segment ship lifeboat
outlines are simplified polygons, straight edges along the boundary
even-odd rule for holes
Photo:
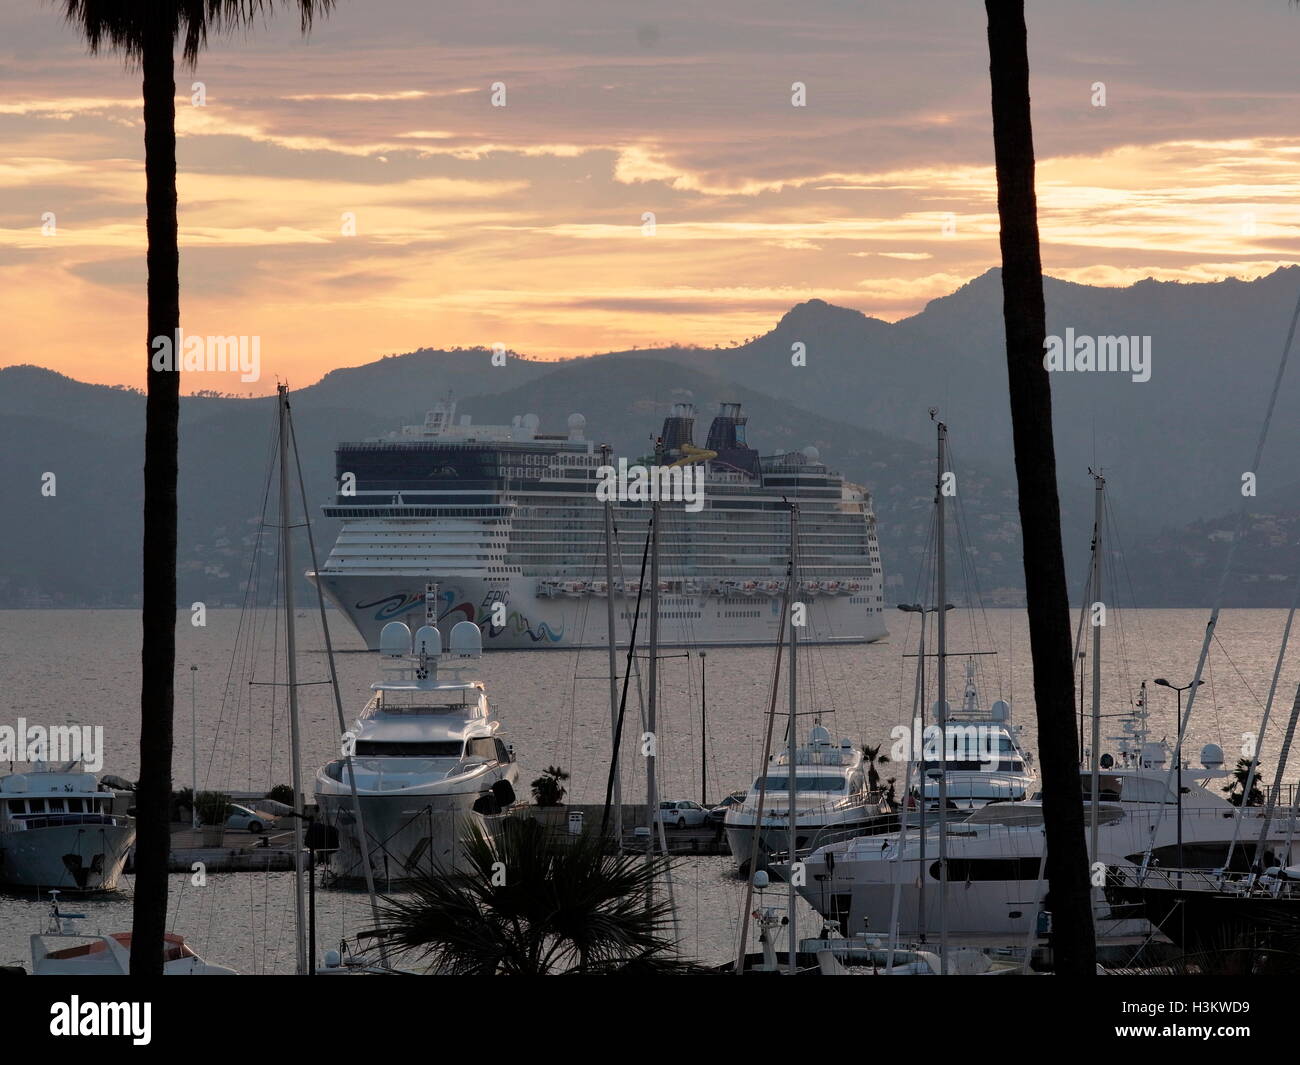
[[[565,581],[560,586],[560,591],[565,597],[576,598],[582,597],[588,590],[588,583],[584,581]]]
[[[540,597],[552,598],[557,594],[557,582],[548,580],[538,583],[536,594]]]
[[[841,594],[844,589],[843,582],[832,580],[824,583],[823,588],[824,593],[832,596]]]
[[[844,586],[848,595],[858,595],[862,590],[862,583],[855,581],[850,581]]]
[[[740,594],[746,596],[753,596],[758,594],[759,588],[757,581],[749,581],[737,582],[736,587],[736,591]]]
[[[760,587],[761,592],[770,597],[775,597],[783,594],[784,586],[782,582],[778,581],[768,581],[762,583]]]
[[[590,587],[591,594],[598,597],[603,598],[607,597],[608,593],[608,585],[606,581],[601,580],[591,582]]]
[[[801,591],[805,594],[811,596],[816,596],[822,593],[823,589],[822,581],[812,581],[801,584]]]

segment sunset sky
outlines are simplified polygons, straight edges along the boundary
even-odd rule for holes
[[[303,41],[292,13],[281,12],[251,34],[215,39],[194,72],[177,75],[183,326],[190,333],[260,335],[264,376],[255,384],[196,374],[183,387],[270,392],[278,375],[304,386],[331,369],[417,348],[502,344],[533,356],[556,357],[667,343],[727,344],[766,331],[792,304],[813,296],[896,321],[998,263],[984,11],[978,0],[757,0],[439,4],[423,0],[346,0]],[[1285,0],[1052,2],[1027,5],[1044,266],[1054,276],[1111,286],[1141,279],[1251,278],[1296,261],[1300,231],[1300,10]],[[113,55],[91,56],[52,0],[0,0],[0,364],[35,363],[90,382],[144,384],[144,175],[139,77]],[[205,82],[207,106],[191,106],[190,83]],[[506,107],[491,106],[492,83],[506,84]],[[791,106],[794,81],[806,84],[807,106]],[[344,212],[355,213],[357,235],[342,234]],[[1104,82],[1106,106],[1093,106],[1094,82]],[[44,213],[55,214],[56,233],[42,234]],[[643,233],[643,213],[656,214],[654,234]]]

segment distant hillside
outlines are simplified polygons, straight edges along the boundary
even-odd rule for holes
[[[741,400],[750,415],[751,441],[764,452],[816,445],[829,463],[874,492],[890,598],[912,587],[928,533],[933,464],[932,405],[949,425],[967,539],[953,547],[991,601],[1014,602],[1023,588],[1006,392],[999,274],[993,270],[893,325],[814,299],[793,308],[766,334],[735,346],[620,352],[550,364],[512,355],[495,367],[487,350],[423,350],[333,372],[292,395],[313,509],[333,492],[332,450],[337,441],[386,435],[450,392],[479,423],[534,412],[555,429],[575,410],[588,417],[588,435],[626,454],[642,454],[675,399],[695,401],[701,439],[719,400]],[[1083,572],[1090,529],[1090,465],[1102,465],[1124,534],[1138,602],[1183,605],[1204,603],[1216,578],[1227,514],[1234,508],[1300,280],[1300,266],[1249,283],[1171,284],[1149,281],[1114,290],[1047,280],[1050,331],[1153,336],[1153,374],[1145,384],[1117,374],[1056,374],[1053,395],[1067,562],[1072,579]],[[144,397],[130,390],[89,385],[31,365],[0,369],[0,473],[6,485],[6,550],[0,558],[0,605],[131,604],[137,600]],[[182,400],[181,600],[235,602],[249,563],[272,440],[273,401],[193,395]],[[1300,490],[1290,488],[1289,456],[1300,447],[1300,380],[1294,372],[1284,387],[1252,510],[1257,516],[1241,553],[1240,603],[1275,602],[1280,574],[1296,573]],[[327,552],[336,529],[316,511],[318,545]],[[58,474],[56,497],[39,494],[44,472]],[[804,345],[806,366],[791,365],[793,344]]]
[[[672,402],[688,399],[699,404],[698,437],[702,441],[718,401],[740,401],[750,417],[750,441],[764,453],[815,445],[835,468],[875,491],[885,571],[897,588],[913,586],[928,528],[934,469],[930,448],[831,420],[691,367],[652,359],[608,356],[560,364],[524,364],[488,371],[491,381],[514,385],[499,392],[460,399],[460,412],[482,423],[505,422],[518,413],[537,413],[545,426],[559,428],[575,410],[588,416],[587,435],[625,455],[644,454]],[[64,392],[89,408],[67,423],[57,418],[4,416],[0,469],[6,483],[22,486],[12,501],[8,538],[14,548],[0,563],[0,605],[132,605],[138,596],[142,400],[129,418],[117,423],[95,406],[121,403],[121,393],[28,369],[0,372],[0,385],[13,406],[21,403],[21,390],[32,380],[56,411],[66,411]],[[186,398],[182,401],[180,572],[181,602],[236,603],[248,571],[274,438],[273,400]],[[342,440],[381,436],[415,417],[412,384],[386,360],[374,366],[379,385],[361,368],[350,375],[365,403],[338,405],[338,388],[315,386],[291,395],[319,547],[327,552],[338,529],[317,509],[334,494],[333,447]],[[1014,495],[1010,482],[958,460],[963,502],[977,531],[968,554],[981,587],[1014,598],[1021,586]],[[465,382],[483,353],[442,353],[435,359],[405,363],[423,379],[422,395],[442,395],[448,380]],[[40,496],[41,474],[55,471],[58,491],[53,499]],[[385,405],[411,412],[401,417],[383,414]]]

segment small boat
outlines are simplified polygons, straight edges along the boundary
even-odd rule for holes
[[[48,924],[44,932],[30,936],[32,975],[129,975],[132,933],[91,934],[79,931],[73,922],[86,919],[84,914],[63,914],[59,908],[57,890],[52,890]],[[234,969],[204,961],[178,934],[167,933],[164,938],[164,954],[163,975],[240,975]]]

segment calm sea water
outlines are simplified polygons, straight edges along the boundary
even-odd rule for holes
[[[196,762],[199,788],[264,789],[290,779],[283,640],[272,612],[217,611],[198,629],[180,614],[174,774],[177,786],[189,785]],[[104,727],[104,770],[133,780],[138,764],[139,615],[129,611],[4,611],[0,621],[0,724],[90,724]],[[670,648],[661,666],[659,785],[662,798],[714,799],[753,780],[761,760],[773,661],[771,648],[708,649],[705,661]],[[551,764],[570,771],[569,801],[596,804],[604,797],[610,734],[606,659],[603,651],[490,653],[477,670],[517,751],[524,785]],[[911,718],[917,633],[911,614],[891,617],[892,637],[870,646],[805,647],[799,663],[801,711],[817,710],[836,737],[888,746],[889,730]],[[291,874],[210,876],[204,889],[174,876],[171,922],[205,956],[248,972],[291,972],[293,962]],[[1281,636],[1286,611],[1240,610],[1223,614],[1186,748],[1194,764],[1202,744],[1216,742],[1234,760],[1246,732],[1257,731]],[[1104,633],[1103,714],[1122,714],[1141,680],[1161,676],[1185,685],[1193,674],[1208,613],[1189,609],[1113,612]],[[1031,751],[1036,745],[1026,617],[1020,609],[949,613],[949,702],[959,703],[967,661],[975,663],[981,699],[1008,698]],[[710,962],[732,956],[744,888],[726,859],[688,859],[675,863],[682,946],[687,953]],[[339,730],[317,619],[310,610],[298,618],[304,785],[309,792],[314,769],[337,755]],[[347,724],[365,703],[378,664],[337,614],[329,615]],[[0,896],[0,962],[26,962],[28,935],[40,929],[44,908],[25,898]],[[365,896],[322,890],[318,908],[322,946],[369,925]],[[1260,746],[1267,780],[1300,676],[1299,655],[1283,671],[1272,723]],[[130,927],[130,900],[126,897],[77,904],[105,932]],[[1175,696],[1159,687],[1151,695],[1153,737],[1176,735]],[[644,796],[644,771],[628,741],[622,776],[628,799]],[[641,732],[635,683],[628,700],[629,733]],[[785,710],[785,679],[776,705]],[[997,652],[965,659],[963,651]],[[806,931],[816,930],[809,910]]]

